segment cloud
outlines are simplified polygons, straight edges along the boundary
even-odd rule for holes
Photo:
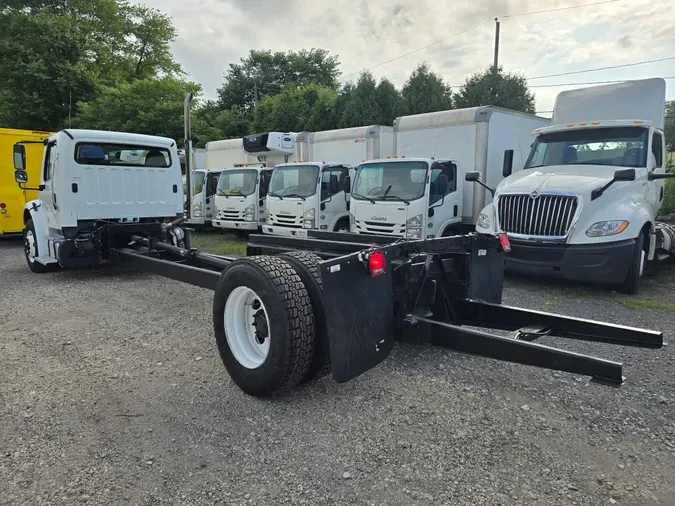
[[[598,0],[547,0],[545,4],[534,0],[480,0],[464,3],[447,0],[399,0],[392,2],[289,0],[206,0],[192,3],[181,0],[144,0],[147,5],[160,9],[173,17],[179,36],[174,46],[176,57],[193,79],[203,84],[206,96],[214,97],[228,65],[247,55],[250,49],[297,50],[304,48],[321,47],[340,57],[342,74],[353,81],[361,69],[370,68],[376,77],[387,77],[400,87],[417,64],[424,60],[451,84],[459,85],[472,73],[488,67],[493,61],[494,17],[499,16],[501,24],[499,60],[505,70],[519,72],[529,77],[670,57],[675,53],[675,3],[670,0],[625,0],[588,7],[525,15],[520,14],[587,4]],[[657,76],[675,76],[675,61],[533,81],[533,85],[584,82]],[[534,88],[538,110],[550,110],[558,92],[569,87]],[[431,44],[428,48],[385,64],[381,63]],[[675,79],[668,82],[668,96],[675,99]]]

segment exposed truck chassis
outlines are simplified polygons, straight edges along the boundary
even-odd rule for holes
[[[214,290],[213,317],[215,336],[223,362],[236,384],[250,395],[267,396],[287,390],[298,384],[330,373],[337,382],[345,382],[373,368],[388,356],[396,339],[440,347],[499,360],[584,375],[606,384],[619,385],[624,381],[621,363],[545,346],[533,341],[548,336],[658,349],[663,345],[662,332],[658,332],[501,305],[504,263],[503,237],[475,233],[427,240],[400,240],[393,242],[387,237],[312,231],[307,238],[252,235],[247,246],[247,257],[236,258],[206,254],[195,249],[178,247],[148,236],[133,235],[128,246],[114,248],[110,255],[129,267]],[[242,285],[254,287],[260,295],[243,310],[253,309],[252,320],[258,345],[268,340],[269,357],[261,367],[243,367],[232,358],[232,345],[227,339],[227,314],[232,294]],[[479,327],[513,332],[513,337],[504,337],[469,327]],[[261,306],[266,318],[259,319]]]

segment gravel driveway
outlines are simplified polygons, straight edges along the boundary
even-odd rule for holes
[[[42,505],[195,504],[420,505],[675,505],[675,352],[671,346],[655,351],[555,340],[541,341],[625,362],[626,384],[619,389],[589,383],[586,378],[407,345],[398,345],[385,364],[342,386],[327,378],[280,400],[266,401],[247,397],[231,383],[217,353],[211,327],[212,292],[154,276],[113,268],[34,275],[27,269],[19,241],[1,240],[0,245],[0,399],[0,504]],[[654,301],[674,302],[675,273],[669,270],[645,289],[646,309],[625,308],[618,296],[599,290],[509,278],[504,303],[662,330],[669,341],[675,329],[675,312],[649,309]]]

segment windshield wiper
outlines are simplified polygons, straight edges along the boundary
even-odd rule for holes
[[[286,194],[285,197],[294,197],[301,198],[304,202],[306,199],[306,197],[296,193],[292,193],[290,194]]]
[[[268,195],[275,197],[277,197],[281,200],[283,200],[283,197],[280,195],[273,192],[268,192]]]
[[[386,191],[385,194],[381,197],[384,201],[385,200],[388,198],[396,199],[403,202],[407,205],[409,205],[410,202],[396,195],[386,195]]]
[[[369,197],[356,193],[352,193],[352,197],[362,198],[369,201],[374,204],[375,204],[375,200]]]

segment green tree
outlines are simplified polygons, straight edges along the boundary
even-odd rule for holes
[[[110,86],[103,87],[96,98],[90,102],[79,104],[79,112],[73,121],[73,127],[119,131],[164,136],[174,139],[181,146],[184,141],[184,127],[183,106],[185,97],[191,90],[198,96],[201,91],[201,86],[195,83],[182,81],[172,77],[164,77],[153,79],[141,79],[128,83],[121,83],[114,87]]]
[[[364,71],[359,77],[355,85],[348,83],[343,90],[343,97],[340,106],[340,115],[339,128],[345,128],[372,124],[376,124],[381,121],[383,115],[377,99],[378,95],[377,91],[378,85],[372,74],[368,71]],[[385,84],[382,89],[383,93],[387,90]]]
[[[526,113],[535,114],[535,99],[533,94],[528,90],[526,77],[512,73],[504,73],[500,66],[496,71],[492,66],[486,70],[474,74],[468,78],[455,96],[455,106],[459,108],[492,105]]]
[[[396,117],[400,114],[402,103],[401,95],[392,82],[383,77],[375,90],[375,100],[379,110],[379,114],[373,124],[388,125],[392,125]]]
[[[665,126],[664,130],[665,142],[667,146],[669,145],[671,151],[675,151],[675,101],[666,101],[666,109]]]
[[[235,107],[227,110],[221,110],[215,101],[208,101],[203,104],[198,104],[192,115],[192,121],[191,121],[193,141],[195,147],[204,147],[207,142],[224,139],[243,137],[253,132],[251,122],[248,117]]]
[[[417,66],[402,88],[401,92],[402,102],[401,106],[403,114],[419,114],[433,112],[450,109],[453,107],[453,100],[450,86],[446,84],[441,76],[433,72],[425,62]]]
[[[278,94],[263,98],[256,108],[253,124],[255,131],[317,131],[335,128],[336,120],[336,107],[339,96],[335,90],[315,84],[311,84],[303,87],[288,86]]]
[[[148,78],[160,74],[180,72],[179,66],[173,62],[169,47],[176,34],[168,18],[157,11],[133,5],[121,0],[12,0],[0,12],[0,96],[11,97],[11,105],[0,107],[0,124],[19,128],[56,129],[66,126],[71,104],[93,101],[100,86],[109,86],[139,78]]]
[[[241,59],[241,63],[231,63],[225,74],[225,83],[218,91],[220,109],[229,109],[234,106],[248,112],[253,112],[256,101],[280,93],[283,88],[290,86],[302,87],[311,84],[315,84],[337,90],[337,82],[339,61],[337,56],[329,55],[327,50],[314,48],[310,50],[279,52],[251,50],[247,58]]]

